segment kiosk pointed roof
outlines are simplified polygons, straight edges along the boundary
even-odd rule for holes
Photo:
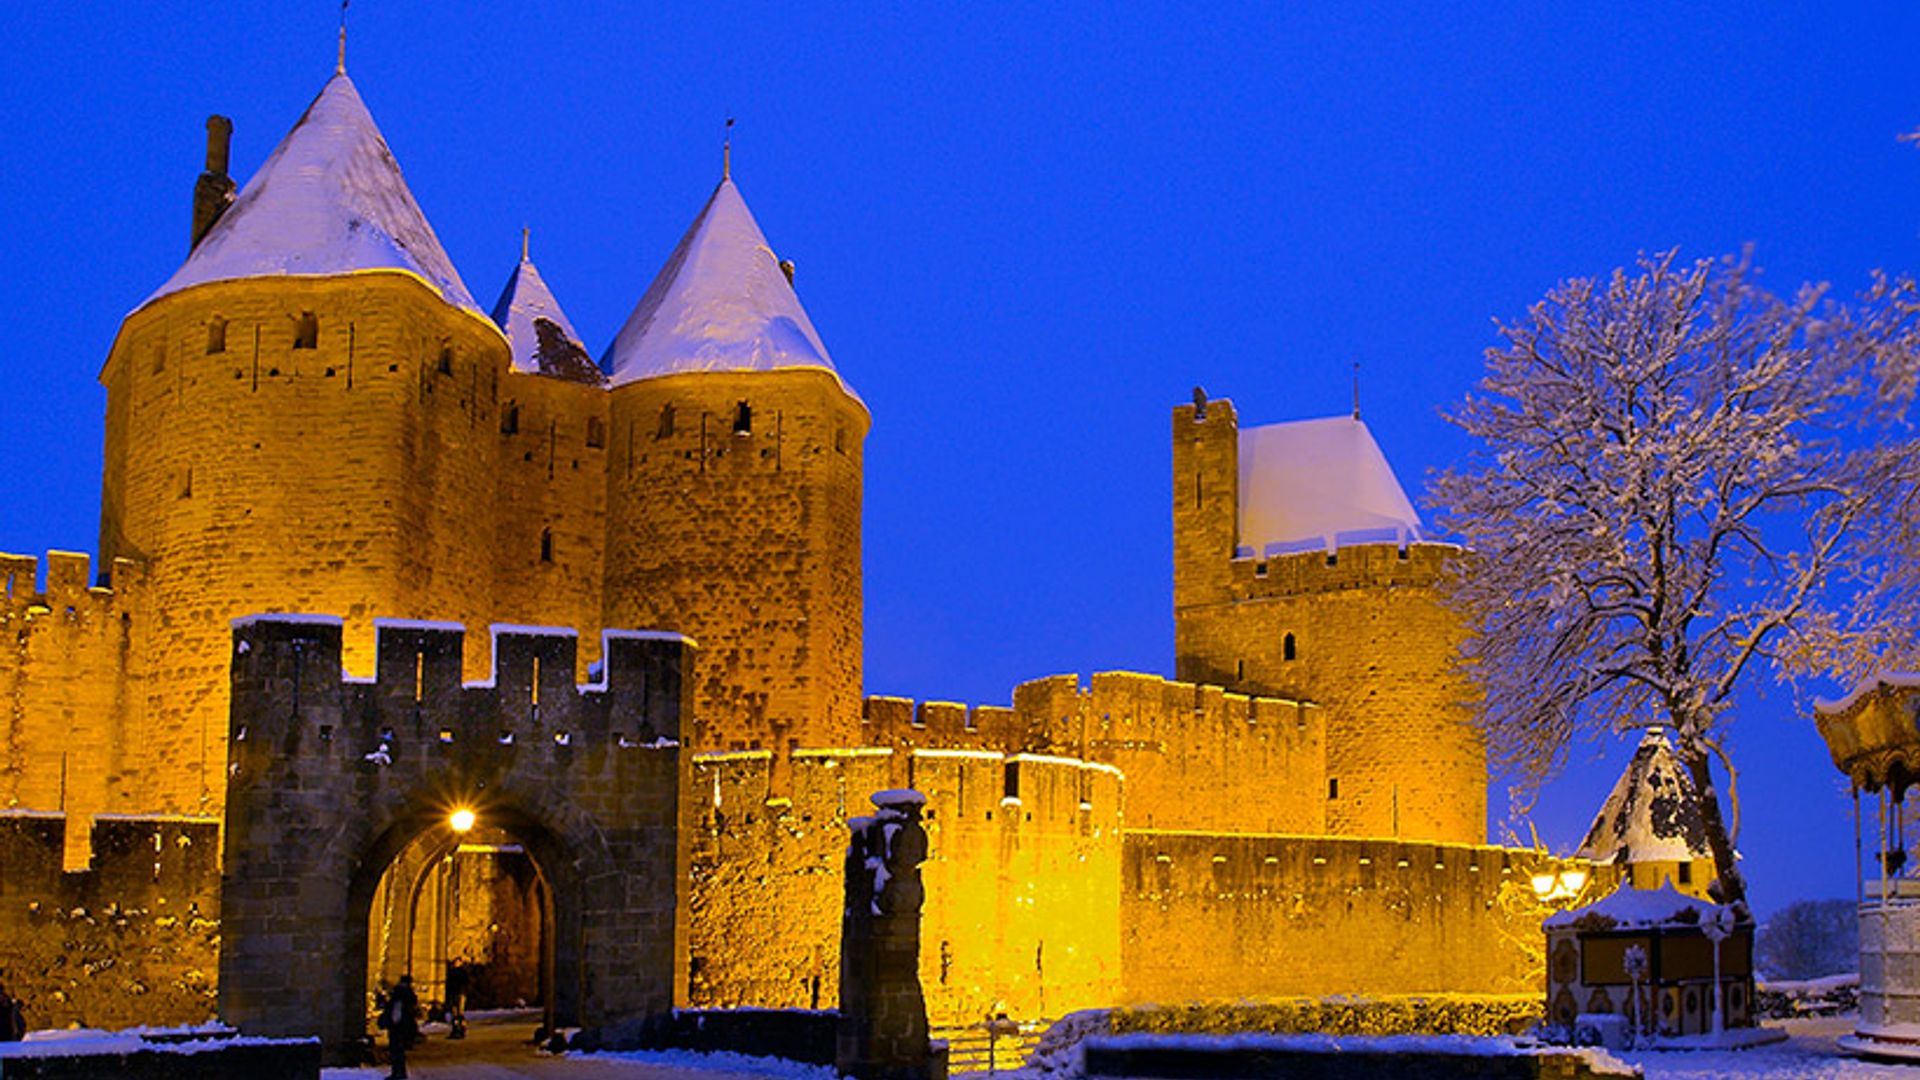
[[[347,74],[337,70],[305,112],[182,265],[146,302],[207,282],[270,276],[324,276],[383,271],[411,274],[435,289],[449,303],[479,314],[479,310],[415,200],[385,140]]]
[[[850,395],[785,273],[729,175],[724,177],[620,330],[602,360],[614,386],[657,376],[703,371],[760,371],[811,368],[832,372]]]
[[[1600,863],[1682,862],[1711,858],[1697,791],[1688,772],[1681,765],[1663,728],[1649,729],[1594,821],[1576,856]]]
[[[490,316],[508,339],[511,365],[514,371],[555,376],[576,381],[599,383],[605,378],[586,349],[580,337],[524,248],[522,257],[503,288]]]

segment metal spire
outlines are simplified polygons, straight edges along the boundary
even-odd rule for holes
[[[1352,401],[1352,418],[1357,421],[1361,418],[1360,407],[1360,384],[1359,375],[1360,365],[1359,361],[1354,361],[1352,366],[1353,370]]]
[[[735,117],[727,116],[725,123],[725,135],[723,141],[723,180],[730,179],[731,132],[735,123]]]
[[[338,51],[336,69],[336,74],[345,74],[345,68],[347,25],[347,12],[349,0],[342,0],[341,4],[338,37]]]
[[[530,228],[523,225],[522,234],[522,253],[521,262],[525,263],[530,261]]]

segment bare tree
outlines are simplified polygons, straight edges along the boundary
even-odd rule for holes
[[[1680,265],[1670,251],[1603,279],[1561,283],[1518,324],[1502,326],[1480,389],[1446,417],[1480,441],[1464,465],[1438,475],[1429,497],[1441,524],[1474,552],[1450,578],[1448,593],[1470,629],[1462,659],[1485,701],[1479,714],[1493,762],[1529,791],[1563,767],[1573,740],[1664,725],[1700,793],[1723,900],[1745,897],[1730,832],[1716,796],[1710,760],[1736,779],[1723,741],[1733,692],[1758,667],[1784,674],[1836,663],[1853,671],[1871,666],[1892,635],[1875,631],[1897,617],[1911,628],[1917,590],[1887,578],[1920,486],[1920,450],[1901,428],[1919,338],[1913,282],[1881,280],[1852,305],[1829,300],[1825,286],[1804,285],[1788,300],[1759,287],[1747,257]]]

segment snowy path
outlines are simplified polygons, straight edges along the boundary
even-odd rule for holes
[[[1791,1032],[1788,1041],[1745,1051],[1697,1052],[1633,1052],[1614,1055],[1644,1068],[1647,1080],[1719,1080],[1727,1077],[1772,1080],[1920,1080],[1920,1066],[1866,1062],[1839,1054],[1834,1039],[1852,1032],[1855,1016],[1772,1022]]]

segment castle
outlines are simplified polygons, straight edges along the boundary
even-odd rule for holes
[[[217,865],[139,869],[147,830],[158,852],[248,834],[226,799],[249,778],[246,739],[273,730],[315,771],[282,782],[405,795],[394,757],[473,738],[476,694],[524,693],[532,730],[566,745],[570,732],[538,726],[573,685],[606,678],[607,646],[628,629],[679,635],[690,659],[673,710],[671,776],[677,825],[666,833],[681,918],[655,998],[681,1004],[805,1006],[832,1000],[842,824],[880,788],[915,786],[929,795],[923,978],[937,1023],[1136,1000],[1333,992],[1528,991],[1537,977],[1537,909],[1522,902],[1535,853],[1485,846],[1486,769],[1465,686],[1450,665],[1461,631],[1436,594],[1454,547],[1421,541],[1416,515],[1358,416],[1243,428],[1230,401],[1198,399],[1172,411],[1177,681],[1131,672],[1045,678],[1015,688],[1011,708],[862,697],[861,459],[870,414],[828,352],[730,175],[722,179],[597,364],[524,250],[490,315],[477,305],[415,202],[379,130],[343,68],[238,194],[226,174],[230,125],[210,120],[207,170],[195,188],[191,254],[123,323],[99,376],[108,391],[98,584],[84,555],[25,557],[0,557],[0,810],[0,859],[33,871],[0,876],[0,968],[65,1021],[168,1019],[211,1005]],[[372,971],[444,962],[457,918],[414,902],[424,883],[459,899],[455,854],[539,860],[539,847],[503,823],[490,843],[353,852],[355,878],[401,875],[354,902],[379,923]],[[177,884],[202,918],[192,942],[117,954],[74,920],[48,922],[64,895],[126,878],[115,907],[149,919]],[[272,683],[240,660],[235,619],[274,612],[333,616],[317,636],[289,638],[308,667]],[[526,879],[492,872],[469,904],[554,908],[552,866]],[[124,996],[165,951],[172,995],[158,1017]],[[115,974],[36,960],[54,939],[123,959]],[[636,735],[602,716],[594,754]],[[529,805],[500,820],[565,833]],[[332,721],[304,736],[302,709],[324,699]],[[363,698],[408,706],[349,723]],[[194,971],[178,970],[181,947],[210,953]],[[499,746],[527,733],[489,718]],[[566,966],[531,973],[545,995]]]

